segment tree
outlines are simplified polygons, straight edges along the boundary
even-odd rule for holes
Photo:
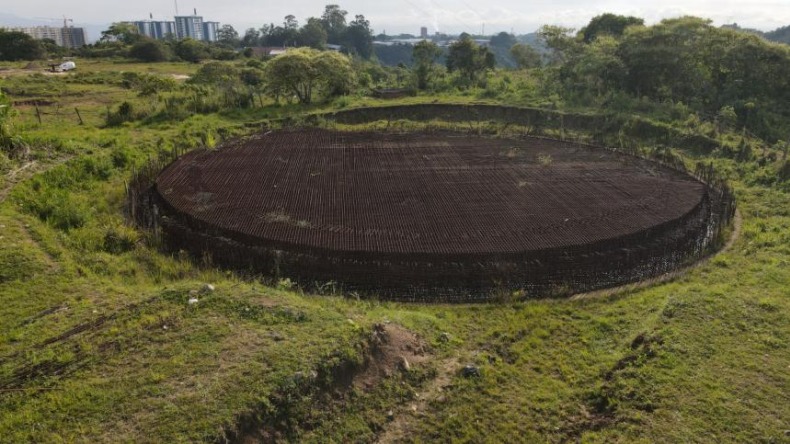
[[[364,59],[369,59],[373,53],[373,33],[370,28],[369,21],[365,19],[364,15],[356,15],[355,20],[350,23],[346,29],[345,34],[345,38],[348,45],[349,51],[358,55]]]
[[[14,31],[8,32],[0,29],[0,60],[5,61],[30,60],[40,59],[45,57],[45,52],[43,47],[40,42],[28,35],[23,33]]]
[[[168,60],[170,56],[169,48],[159,41],[148,38],[145,38],[132,45],[129,51],[129,56],[138,60],[145,62],[162,62]]]
[[[485,47],[479,46],[469,36],[464,36],[460,40],[450,45],[446,63],[447,68],[449,72],[458,71],[462,78],[469,82],[470,84],[476,82],[481,74],[495,66],[495,59],[493,54]]]
[[[130,23],[123,23],[117,22],[111,24],[107,30],[102,31],[101,42],[120,42],[126,45],[131,45],[138,41],[141,37],[136,26]]]
[[[294,15],[288,15],[284,17],[283,27],[280,29],[278,26],[278,31],[280,32],[282,41],[283,42],[282,46],[298,46],[299,29],[298,22]]]
[[[511,34],[505,32],[501,32],[491,37],[489,44],[492,47],[504,48],[507,49],[512,47],[516,42],[515,37]]]
[[[38,40],[47,57],[53,58],[54,57],[61,57],[66,55],[69,53],[69,49],[58,45],[54,40],[50,39],[42,39]]]
[[[418,89],[424,90],[428,88],[431,75],[435,69],[435,63],[437,59],[441,54],[441,49],[434,43],[430,41],[424,40],[414,45],[412,53],[413,69]]]
[[[327,34],[320,20],[311,16],[303,27],[299,30],[299,40],[301,45],[317,49],[324,49],[327,42]]]
[[[241,40],[241,45],[245,47],[251,47],[258,46],[260,41],[261,35],[259,31],[253,28],[250,28],[245,31],[245,35]]]
[[[196,73],[188,80],[188,83],[193,84],[217,84],[234,81],[240,78],[240,70],[231,64],[220,62],[208,62],[200,67]]]
[[[582,28],[580,32],[585,43],[591,43],[597,36],[604,35],[609,35],[615,37],[619,37],[623,35],[627,27],[632,26],[644,26],[644,20],[638,17],[617,15],[609,13],[606,13],[593,18],[586,27]]]
[[[620,88],[626,71],[623,61],[618,57],[619,41],[608,35],[601,35],[588,45],[563,72],[569,82],[565,82],[568,88],[594,91],[597,97],[603,96],[605,91],[609,91]]]
[[[290,29],[295,30],[299,28],[298,23],[298,21],[294,15],[290,15],[285,16],[284,21],[284,28],[286,29]]]
[[[528,44],[516,43],[510,49],[510,53],[519,68],[523,69],[539,67],[541,66],[541,56],[535,48]]]
[[[660,100],[679,100],[688,103],[691,97],[701,98],[719,80],[709,77],[712,71],[708,65],[711,58],[720,58],[732,49],[732,42],[714,43],[711,39],[713,29],[709,21],[697,18],[686,17],[677,19],[665,20],[655,26],[647,27],[631,27],[625,33],[618,54],[626,65],[628,74],[625,79],[624,87],[634,94]],[[722,32],[736,32],[734,31],[718,30]],[[728,73],[720,71],[724,76]]]
[[[579,50],[579,43],[571,36],[573,29],[559,26],[544,25],[537,31],[539,40],[548,48],[552,51],[551,62],[556,64],[564,62],[574,52]]]
[[[196,63],[198,63],[202,60],[208,57],[209,53],[205,44],[190,38],[186,38],[178,42],[175,46],[175,52],[178,57],[185,61]]]
[[[300,103],[311,103],[315,92],[319,91],[327,97],[348,91],[353,81],[354,75],[349,58],[339,53],[326,51],[322,52],[309,48],[300,48],[292,50],[269,61],[265,67],[268,89],[277,96],[287,93],[295,95]]]
[[[237,48],[240,43],[239,34],[232,25],[224,25],[217,30],[217,41],[222,45],[231,48]]]
[[[321,22],[327,34],[329,42],[336,44],[342,42],[346,27],[346,19],[347,11],[340,9],[339,5],[333,4],[325,5],[325,10],[321,18]]]

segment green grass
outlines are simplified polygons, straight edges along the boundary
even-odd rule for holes
[[[47,82],[14,78],[8,84],[36,89],[36,98],[51,97],[87,111],[84,126],[72,118],[47,114],[39,125],[30,106],[20,106],[16,127],[34,144],[31,155],[45,171],[16,184],[0,208],[0,380],[0,442],[210,442],[238,425],[239,419],[289,418],[295,423],[276,426],[294,440],[318,442],[372,441],[388,426],[387,411],[404,421],[410,440],[421,442],[564,442],[783,442],[790,422],[790,195],[755,179],[764,168],[719,157],[712,160],[733,179],[743,220],[741,235],[732,248],[671,281],[599,297],[466,306],[400,304],[304,294],[285,285],[271,286],[156,250],[146,242],[148,235],[127,226],[123,215],[124,184],[133,169],[175,146],[186,147],[248,131],[243,125],[298,113],[393,103],[361,97],[305,108],[288,105],[192,116],[181,121],[135,122],[104,129],[101,111],[126,99],[144,104],[134,93],[114,83]],[[432,349],[431,358],[410,375],[393,377],[371,392],[321,393],[319,384],[297,376],[362,359],[360,345],[369,335],[374,322],[395,322],[419,334]],[[192,65],[151,65],[85,61],[79,68],[84,75],[122,70],[163,73],[191,72]],[[450,385],[412,414],[408,409],[443,371]],[[471,94],[407,98],[394,103],[429,103],[437,100],[468,103],[484,99]],[[481,367],[480,378],[462,378],[459,367],[468,363]],[[216,292],[193,295],[206,281],[216,286]],[[26,162],[15,158],[5,172]]]

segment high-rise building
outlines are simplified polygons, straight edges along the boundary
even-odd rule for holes
[[[204,40],[210,42],[214,42],[218,40],[217,31],[219,30],[220,24],[219,22],[207,21],[209,22],[203,22],[203,36]]]
[[[426,27],[421,27],[420,31],[420,37],[424,39],[427,39],[428,37],[428,28]]]
[[[210,42],[218,41],[218,31],[221,23],[212,21],[204,21],[202,16],[198,16],[195,9],[195,14],[187,16],[175,16],[173,21],[157,21],[152,19],[139,21],[127,22],[135,26],[140,34],[155,39],[164,39],[170,37],[180,40],[187,38]]]
[[[36,27],[25,27],[9,28],[10,31],[22,32],[38,40],[47,39],[53,40],[57,45],[70,48],[79,48],[86,44],[86,34],[84,28],[70,26],[66,27],[34,26]]]
[[[86,44],[86,34],[84,28],[70,27],[62,28],[63,46],[71,48],[80,48]]]
[[[176,38],[176,26],[174,21],[159,21],[147,20],[145,21],[137,21],[131,22],[138,30],[139,33],[148,37],[155,39],[164,39],[169,37]]]
[[[181,39],[190,38],[196,40],[204,40],[204,26],[202,16],[193,15],[191,16],[175,16],[176,38]]]

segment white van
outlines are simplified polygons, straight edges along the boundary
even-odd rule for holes
[[[61,63],[58,68],[59,70],[64,72],[76,69],[76,65],[75,62],[71,61],[67,61],[62,63]]]

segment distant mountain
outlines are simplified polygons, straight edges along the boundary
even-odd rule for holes
[[[721,28],[728,29],[730,29],[742,32],[754,34],[762,36],[764,35],[764,32],[756,29],[750,28],[744,28],[740,27],[737,23],[734,23],[730,24],[725,24],[721,26]]]
[[[773,31],[765,33],[763,35],[766,39],[774,41],[783,43],[790,44],[790,26],[784,26],[786,27],[781,27]]]
[[[736,23],[723,25],[722,28],[732,29],[737,31],[755,34],[763,37],[768,40],[781,43],[790,44],[790,26],[781,27],[769,32],[764,32],[759,30],[748,28],[742,28]]]
[[[0,27],[10,27],[33,26],[42,25],[41,21],[37,20],[29,19],[6,13],[0,13]]]
[[[524,34],[516,36],[516,40],[521,43],[529,44],[537,49],[539,49],[543,46],[539,39],[537,32],[532,33]]]

